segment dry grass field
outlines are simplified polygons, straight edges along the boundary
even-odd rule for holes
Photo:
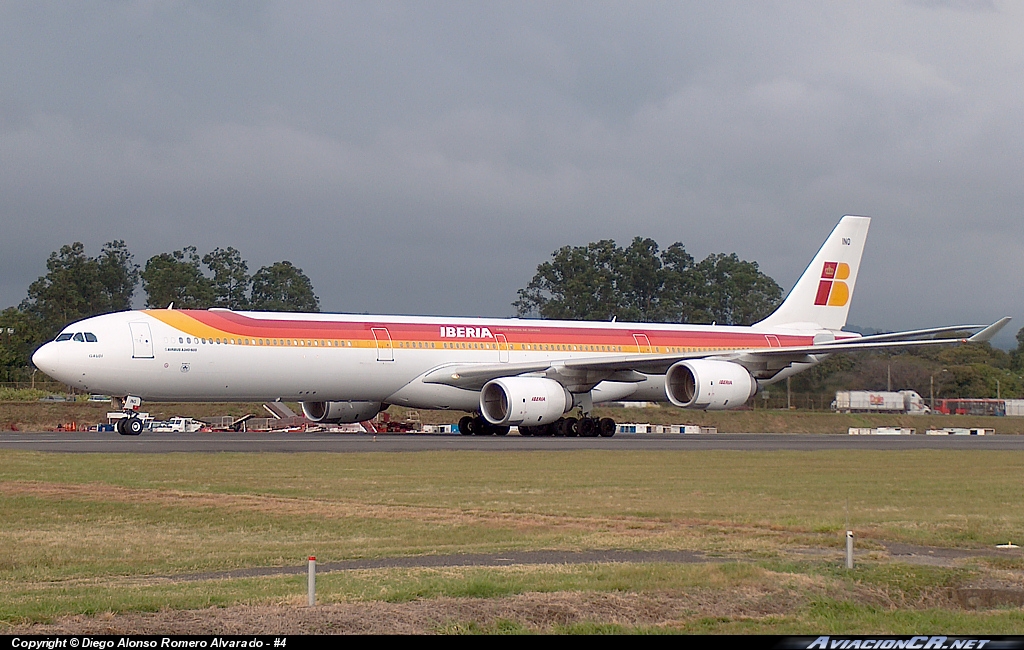
[[[376,454],[49,454],[0,451],[0,632],[309,632],[525,633],[530,632],[872,632],[1021,633],[1024,629],[1024,555],[994,550],[995,544],[1024,540],[1024,454],[978,452],[441,452]],[[415,558],[484,553],[507,555],[535,551],[688,550],[707,561],[691,564],[657,562],[505,563],[500,566],[417,566]],[[404,564],[330,572],[318,578],[319,607],[306,608],[303,575],[249,575],[244,570],[263,567],[301,567],[309,554],[326,563],[363,558],[413,558]],[[858,567],[851,573],[842,568],[843,533],[848,519],[858,538]],[[914,556],[892,550],[900,544],[916,550]]]

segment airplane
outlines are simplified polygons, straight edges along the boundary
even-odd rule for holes
[[[610,436],[615,434],[615,421],[591,416],[595,404],[623,400],[668,402],[678,407],[707,410],[742,407],[760,388],[811,367],[830,354],[862,350],[988,341],[1011,320],[1008,316],[988,325],[961,325],[866,336],[843,331],[871,218],[844,216],[776,311],[752,326],[357,315],[197,310],[146,309],[95,316],[72,324],[33,354],[33,365],[50,376],[80,390],[114,395],[115,408],[126,411],[116,428],[123,435],[139,435],[143,424],[136,415],[143,399],[157,401],[297,401],[308,419],[317,423],[352,423],[368,420],[392,404],[423,409],[452,409],[474,413],[459,420],[461,434],[505,435],[516,425],[521,435]],[[977,331],[967,339],[934,337]]]

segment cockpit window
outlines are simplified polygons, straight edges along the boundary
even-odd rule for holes
[[[54,340],[57,342],[66,341],[72,339],[73,334],[71,333],[62,333]]]
[[[73,337],[73,340],[80,342],[84,342],[84,338],[82,333],[75,333]]]
[[[84,335],[86,342],[97,342],[97,338],[93,333],[87,332]]]

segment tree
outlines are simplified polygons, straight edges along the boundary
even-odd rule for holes
[[[250,304],[252,309],[266,311],[290,311],[319,312],[319,300],[315,294],[310,280],[303,272],[288,261],[282,261],[260,268],[252,277],[252,294]]]
[[[711,254],[693,268],[701,287],[697,292],[696,308],[692,313],[690,322],[714,322],[739,325],[751,325],[770,315],[781,302],[782,288],[771,278],[760,272],[756,262],[741,261],[735,254]]]
[[[617,257],[621,254],[613,240],[603,240],[578,247],[565,246],[553,252],[552,261],[539,264],[536,274],[527,287],[518,291],[519,299],[513,303],[521,315],[536,313],[547,319],[609,320],[618,313],[620,299],[617,294],[616,281]]]
[[[621,320],[641,322],[659,320],[661,303],[664,294],[665,274],[657,243],[653,240],[636,237],[630,245],[615,257],[615,265],[616,287],[620,296],[617,315]]]
[[[1016,339],[1018,343],[1017,348],[1011,352],[1010,363],[1012,369],[1019,371],[1024,370],[1024,328],[1021,328],[1016,335]]]
[[[248,296],[251,279],[247,272],[247,264],[236,249],[229,247],[226,249],[216,248],[202,258],[202,261],[213,274],[213,278],[211,283],[214,294],[214,306],[232,309],[246,309],[249,303]]]
[[[102,293],[95,261],[85,255],[83,243],[76,242],[62,247],[59,251],[51,253],[47,261],[47,273],[39,278],[29,286],[27,297],[21,307],[34,316],[54,333],[65,324],[92,314],[99,305]]]
[[[99,258],[91,258],[85,254],[83,244],[79,242],[64,246],[58,251],[51,253],[47,261],[47,273],[31,284],[20,309],[35,318],[39,324],[38,331],[43,340],[54,335],[68,323],[102,313],[130,309],[132,297],[138,282],[138,268],[123,241],[117,240],[103,245]]]
[[[141,276],[147,296],[147,307],[164,308],[173,303],[176,308],[189,309],[204,309],[215,305],[216,296],[213,285],[200,268],[200,260],[194,246],[187,246],[181,250],[156,255],[148,260]]]
[[[29,365],[30,357],[38,345],[50,337],[41,331],[41,322],[31,314],[27,312],[14,307],[10,307],[0,312],[0,373],[2,373],[2,381],[12,381],[12,375],[21,371]]]
[[[673,244],[661,254],[663,282],[662,287],[662,295],[658,308],[657,318],[651,319],[660,322],[690,323],[696,307],[695,303],[703,284],[694,271],[695,260],[679,242]]]
[[[519,299],[512,303],[520,315],[536,314],[544,318],[588,320],[609,320],[613,317],[623,320],[642,322],[663,322],[751,324],[769,315],[780,302],[781,289],[774,280],[760,272],[756,263],[740,260],[736,255],[714,254],[697,264],[678,241],[660,254],[656,241],[638,237],[624,250],[610,240],[604,240],[581,247],[562,247],[553,253],[551,261],[542,263],[530,283],[518,292]]]
[[[103,290],[107,304],[106,308],[110,311],[124,311],[132,309],[132,299],[139,282],[139,268],[123,240],[116,240],[103,245],[100,256],[96,260],[99,280]]]
[[[319,301],[307,276],[288,261],[278,262],[262,268],[250,277],[247,272],[248,264],[234,247],[218,248],[200,258],[193,245],[171,253],[164,253],[151,257],[141,275],[148,297],[147,306],[162,308],[173,302],[176,308],[189,309],[205,309],[211,307],[273,311],[319,311]]]

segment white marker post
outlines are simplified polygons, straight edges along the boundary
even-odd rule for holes
[[[315,576],[316,572],[316,556],[309,556],[308,561],[308,605],[311,607],[315,606],[316,602],[315,588],[316,578]]]
[[[851,570],[854,568],[853,545],[853,530],[846,530],[846,568]]]

